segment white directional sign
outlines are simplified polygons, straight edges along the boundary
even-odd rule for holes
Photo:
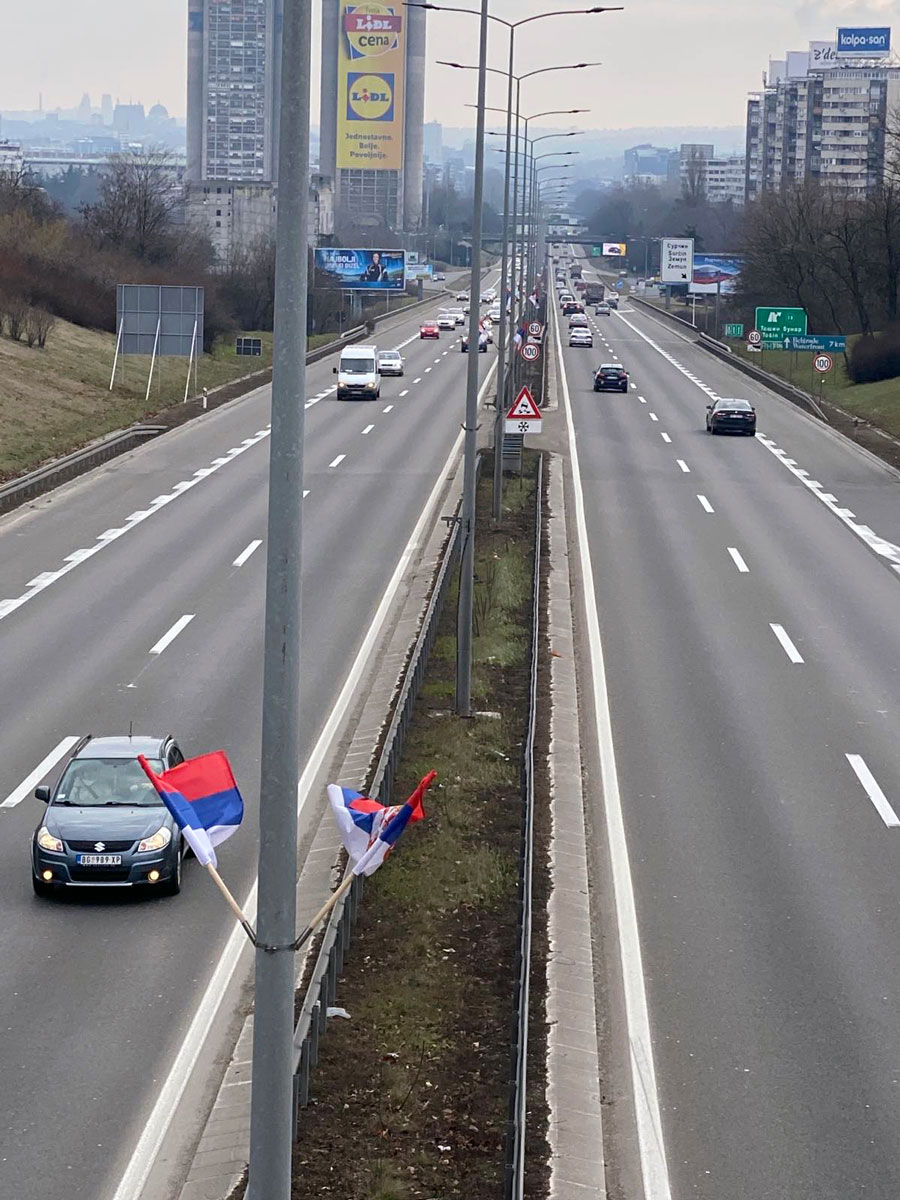
[[[529,389],[523,386],[514,402],[506,415],[505,428],[505,433],[522,434],[530,433],[539,434],[542,428],[542,419],[540,410],[537,406]]]
[[[661,261],[660,278],[662,283],[668,284],[691,283],[693,275],[694,240],[690,238],[663,238],[661,242]]]

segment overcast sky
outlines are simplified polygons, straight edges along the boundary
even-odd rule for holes
[[[699,124],[723,126],[743,123],[746,92],[758,87],[769,57],[781,57],[787,49],[805,49],[809,40],[832,40],[837,24],[889,24],[900,0],[625,0],[625,12],[535,21],[518,35],[517,72],[574,61],[601,60],[603,67],[569,74],[549,73],[523,84],[523,112],[586,107],[592,111],[573,120],[589,128]],[[44,109],[76,106],[86,90],[96,105],[104,91],[124,102],[164,103],[173,115],[184,115],[186,0],[3,0],[4,63],[0,76],[0,110],[35,108],[42,93]],[[471,17],[430,13],[426,116],[451,126],[470,125],[474,113],[464,105],[475,98],[476,75],[435,65],[440,56],[473,63],[477,52],[477,21]],[[490,0],[494,14],[514,19],[552,7],[546,0]],[[490,48],[492,65],[506,65],[506,31],[495,25]],[[502,80],[496,75],[489,82],[488,103],[500,105],[506,99]],[[314,0],[314,59],[318,54],[320,5]],[[313,119],[318,120],[318,68],[313,63]],[[467,7],[473,0],[454,0]]]

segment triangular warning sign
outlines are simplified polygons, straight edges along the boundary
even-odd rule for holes
[[[534,400],[532,395],[527,386],[523,386],[507,414],[508,419],[524,418],[540,420],[542,415]]]

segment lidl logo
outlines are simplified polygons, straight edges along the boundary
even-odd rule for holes
[[[350,72],[348,76],[347,121],[392,121],[394,113],[394,74],[364,74]]]
[[[383,55],[398,47],[403,18],[389,8],[375,2],[345,6],[343,13],[343,28],[347,39],[350,59]]]

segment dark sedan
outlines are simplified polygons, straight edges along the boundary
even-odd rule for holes
[[[707,407],[706,428],[710,434],[727,433],[731,432],[754,436],[756,432],[756,411],[747,401],[740,399],[719,399],[714,404]]]
[[[32,880],[35,893],[41,896],[76,887],[150,887],[170,895],[180,891],[185,848],[180,830],[136,759],[142,753],[155,771],[162,772],[184,761],[184,755],[171,737],[128,737],[85,737],[78,743],[55,788],[39,786],[34,795],[48,806],[32,838]]]
[[[628,373],[621,364],[612,363],[600,365],[594,375],[593,388],[595,392],[606,391],[615,391],[628,392]]]

